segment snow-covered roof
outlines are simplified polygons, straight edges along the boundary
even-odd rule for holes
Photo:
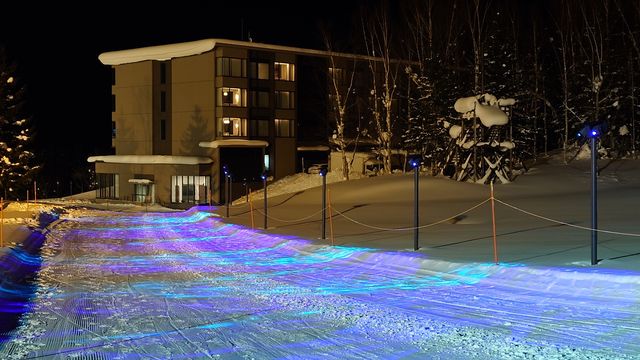
[[[200,142],[198,146],[205,148],[235,147],[268,147],[268,141],[257,140],[235,139],[225,139],[223,140],[216,140],[208,142]]]
[[[120,163],[135,164],[162,164],[185,165],[209,164],[214,161],[210,158],[206,157],[188,156],[151,155],[108,155],[104,156],[92,156],[87,159],[88,162]]]
[[[154,181],[147,179],[138,179],[134,178],[128,180],[129,183],[140,184],[146,184],[146,185],[154,183],[152,182]]]
[[[327,146],[322,145],[319,145],[315,146],[301,146],[297,147],[297,151],[328,151],[331,149]]]
[[[380,58],[361,55],[342,53],[276,45],[252,42],[222,39],[205,39],[195,41],[139,48],[107,52],[100,54],[98,59],[105,65],[118,65],[138,62],[150,60],[156,60],[160,61],[169,60],[173,58],[183,57],[201,54],[212,50],[218,46],[228,45],[256,49],[261,49],[275,51],[328,57],[329,56],[345,57],[366,60],[380,60]]]

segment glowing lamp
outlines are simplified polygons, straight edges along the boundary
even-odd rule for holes
[[[325,177],[328,171],[327,167],[328,166],[325,165],[321,166],[319,173],[320,176]]]
[[[588,124],[583,127],[576,135],[578,139],[584,138],[582,139],[591,138],[596,138],[603,134],[602,133],[606,131],[606,125],[601,123],[597,124]]]
[[[409,157],[409,165],[414,169],[419,167],[421,163],[421,157],[417,155],[416,155]]]

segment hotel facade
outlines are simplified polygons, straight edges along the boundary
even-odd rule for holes
[[[329,74],[344,76],[345,68],[354,68],[372,59],[362,56],[249,42],[218,39],[208,39],[191,42],[109,52],[99,55],[100,62],[112,68],[112,142],[114,154],[89,157],[88,161],[95,164],[97,183],[96,198],[103,199],[156,203],[176,207],[186,207],[195,204],[225,202],[225,170],[233,178],[232,199],[242,194],[248,186],[259,187],[261,174],[266,174],[275,180],[303,170],[313,163],[328,162],[328,143],[332,130],[331,122]]]

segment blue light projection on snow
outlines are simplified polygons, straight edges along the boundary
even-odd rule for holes
[[[451,326],[491,329],[522,344],[548,344],[596,349],[626,349],[640,342],[636,312],[628,312],[639,304],[615,295],[638,290],[634,281],[603,285],[608,279],[587,270],[539,268],[485,264],[453,264],[407,253],[353,247],[323,246],[298,238],[271,235],[218,221],[205,212],[191,211],[186,213],[128,215],[113,213],[78,219],[73,227],[60,240],[72,252],[47,263],[47,273],[56,281],[40,284],[50,291],[33,312],[45,318],[65,318],[64,325],[39,334],[36,341],[44,347],[29,354],[42,356],[98,353],[109,358],[126,358],[138,354],[153,358],[189,358],[235,354],[267,358],[280,357],[281,352],[252,353],[250,349],[273,347],[294,355],[331,352],[334,346],[331,337],[352,338],[355,354],[368,354],[383,358],[392,357],[394,346],[385,349],[386,343],[403,342],[418,344],[438,332],[446,333]],[[363,340],[361,334],[369,329],[393,329],[400,326],[396,332],[382,331]],[[571,291],[576,285],[589,291],[582,293]],[[403,313],[402,321],[385,313]],[[543,281],[545,272],[549,272],[549,281]],[[600,320],[592,319],[597,311]]]

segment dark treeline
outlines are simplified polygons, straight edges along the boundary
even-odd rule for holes
[[[460,178],[489,179],[487,172],[496,161],[504,164],[509,174],[523,162],[559,149],[563,151],[565,161],[570,161],[578,152],[580,143],[575,134],[586,125],[603,124],[605,129],[599,144],[601,157],[634,157],[638,146],[637,131],[640,54],[640,2],[619,0],[524,1],[504,0],[418,0],[365,5],[360,10],[360,22],[354,25],[352,47],[371,55],[411,61],[410,65],[391,76],[396,85],[409,84],[393,94],[405,108],[395,112],[396,118],[388,129],[382,131],[394,147],[421,154],[426,163],[436,172],[447,172]],[[480,116],[474,111],[484,106],[498,107],[509,117],[508,125],[480,126]],[[458,113],[452,108],[457,99],[472,96],[478,99],[472,113]],[[497,99],[515,99],[515,105],[502,106]],[[372,105],[372,120],[382,114]],[[460,171],[464,167],[475,170]]]

